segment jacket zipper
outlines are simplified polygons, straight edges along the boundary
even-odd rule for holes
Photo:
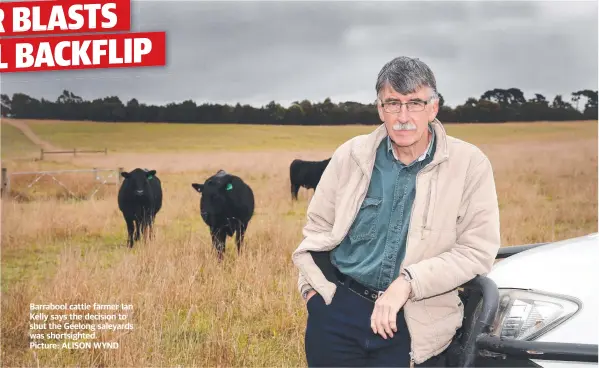
[[[406,309],[401,308],[404,310],[405,321],[406,319],[406,325],[408,329],[408,333],[412,336],[412,329],[410,328],[409,317],[409,316],[406,310]],[[410,367],[413,367],[414,361],[413,354],[414,347],[412,339],[411,338],[410,349]],[[411,231],[410,230],[412,224],[410,224],[408,231],[408,235],[406,238],[406,250],[405,254],[407,254],[408,247],[410,242],[409,239],[410,239],[409,235]],[[423,171],[421,169],[416,175],[416,188],[417,186],[419,177]],[[403,267],[405,260],[405,256],[400,265],[400,270],[404,268]],[[411,213],[412,213],[415,205],[415,201],[414,200],[412,204]]]
[[[414,350],[413,341],[411,341],[410,362],[410,367],[414,367],[415,362],[414,357]],[[425,167],[416,174],[416,187],[418,187],[418,180],[421,174],[426,173],[432,169],[430,165],[429,168]],[[426,207],[424,214],[424,220],[426,221],[427,217],[427,213],[430,200],[431,190],[431,183],[429,183],[429,190],[427,202]],[[412,331],[410,327],[409,316],[406,310],[404,308],[404,314],[406,321],[406,325],[408,328],[408,333],[412,336]],[[409,239],[410,239],[409,235],[412,229],[411,230],[411,225],[408,231],[408,235],[406,239],[406,255],[409,244]],[[400,270],[402,269],[405,261],[405,256],[400,265]],[[413,212],[416,200],[412,204],[411,212]],[[423,223],[426,225],[426,222]]]

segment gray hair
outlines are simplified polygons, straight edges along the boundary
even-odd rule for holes
[[[432,88],[432,99],[439,99],[436,87],[436,79],[431,69],[423,62],[417,58],[413,58],[402,56],[394,59],[385,64],[379,73],[376,84],[376,89],[377,97],[379,97],[381,91],[387,83],[398,93],[405,94],[415,93],[421,87],[426,86]]]

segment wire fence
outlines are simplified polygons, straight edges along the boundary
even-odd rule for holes
[[[118,189],[122,181],[122,176],[123,168],[111,169],[101,169],[97,168],[87,169],[42,171],[33,171],[9,172],[7,168],[2,168],[2,184],[1,193],[3,198],[9,198],[17,200],[21,200],[26,197],[33,198],[31,191],[36,189],[40,192],[50,196],[76,198],[81,199],[93,199],[99,191],[111,185],[115,185],[115,191]],[[48,185],[52,186],[55,188],[48,187]],[[40,188],[43,184],[44,188]]]

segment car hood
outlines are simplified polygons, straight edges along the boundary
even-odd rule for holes
[[[580,237],[543,245],[511,256],[506,259],[498,261],[487,276],[493,280],[499,288],[509,288],[526,289],[536,292],[565,295],[578,299],[582,307],[576,315],[564,323],[538,338],[538,341],[572,343],[597,344],[598,336],[597,324],[598,320],[597,311],[599,307],[597,289],[597,278],[599,274],[599,265],[597,261],[599,253],[599,234],[592,234],[587,236]],[[565,366],[574,366],[571,362]],[[545,363],[541,365],[548,367]]]
[[[599,273],[599,266],[597,262],[599,254],[599,233],[589,235],[556,242],[544,245],[519,253],[497,262],[487,276],[493,280],[499,288],[511,288],[545,290],[555,293],[571,294],[575,288],[594,289],[593,285]]]

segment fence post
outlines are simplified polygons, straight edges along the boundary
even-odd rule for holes
[[[121,185],[122,181],[123,178],[121,174],[124,172],[124,168],[123,167],[119,167],[118,170],[118,182],[119,186]]]
[[[98,172],[96,166],[95,168],[94,166],[93,171],[94,180],[98,180]]]
[[[74,147],[73,152],[74,157],[76,157],[76,147],[75,149]]]
[[[107,148],[105,148],[104,151],[105,155],[107,155]]]
[[[43,148],[39,149],[41,150],[40,156],[40,160],[43,160],[44,158],[44,150]]]
[[[1,196],[4,196],[9,194],[8,191],[9,190],[8,177],[7,168],[2,168],[1,171],[1,176],[2,184],[1,191]]]

